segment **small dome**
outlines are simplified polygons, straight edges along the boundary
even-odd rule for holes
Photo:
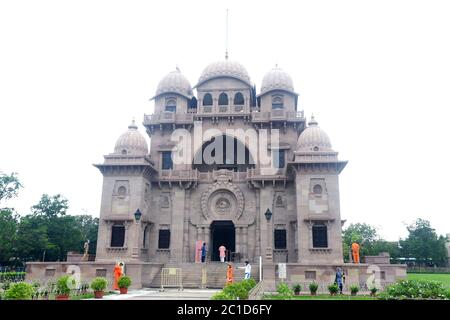
[[[153,99],[162,94],[169,93],[174,93],[179,94],[189,99],[192,97],[192,89],[190,84],[186,77],[182,74],[178,68],[176,70],[171,72],[164,77],[159,83],[155,95],[152,99]]]
[[[261,88],[261,94],[263,94],[273,90],[282,90],[294,93],[294,88],[292,79],[288,73],[277,67],[274,67],[271,71],[267,72],[263,78]]]
[[[197,84],[196,87],[207,81],[215,78],[224,77],[229,77],[237,79],[242,81],[251,86],[250,78],[244,66],[236,61],[224,60],[225,61],[220,61],[209,64],[202,72]]]
[[[328,136],[318,125],[317,121],[312,116],[307,128],[302,132],[298,139],[297,147],[297,151],[302,151],[306,152],[313,151],[333,151],[330,140]]]
[[[118,154],[129,155],[148,155],[148,146],[146,141],[143,135],[139,132],[134,120],[131,122],[133,123],[128,126],[128,130],[119,137],[117,141],[115,146],[114,153]]]

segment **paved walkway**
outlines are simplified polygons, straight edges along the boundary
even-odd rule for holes
[[[104,296],[102,300],[208,300],[219,290],[207,289],[186,289],[179,291],[176,289],[167,289],[162,292],[155,288],[146,288],[148,289],[133,290],[129,290],[128,294],[115,294]]]

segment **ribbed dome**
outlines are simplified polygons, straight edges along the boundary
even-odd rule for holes
[[[332,151],[332,148],[330,140],[328,136],[318,125],[317,121],[312,116],[307,128],[302,132],[298,139],[297,147],[297,151]]]
[[[292,79],[288,73],[277,67],[274,67],[271,71],[267,72],[263,78],[261,88],[261,94],[263,94],[273,90],[283,90],[294,93],[294,88]]]
[[[141,155],[148,155],[148,146],[146,141],[143,135],[139,132],[134,120],[133,119],[132,125],[128,126],[128,130],[119,137],[117,141],[115,146],[114,153],[118,154]]]
[[[237,62],[228,60],[224,60],[209,64],[202,72],[197,84],[196,87],[201,84],[208,80],[220,77],[229,77],[241,80],[251,86],[250,78],[244,66]]]
[[[192,96],[192,89],[190,84],[186,77],[182,74],[178,68],[176,70],[171,72],[164,77],[159,83],[154,98],[162,94],[167,93],[176,93],[190,99]]]

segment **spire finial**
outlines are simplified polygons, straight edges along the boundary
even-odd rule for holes
[[[318,124],[318,123],[315,119],[314,115],[312,113],[310,121],[308,123],[309,126],[317,126]]]
[[[229,11],[227,7],[226,12],[226,46],[225,55],[225,59],[228,60],[228,11]]]
[[[133,116],[132,121],[132,123],[127,127],[130,129],[138,129],[138,128],[135,122],[135,118]]]

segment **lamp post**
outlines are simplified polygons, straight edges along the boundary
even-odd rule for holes
[[[138,208],[134,214],[135,219],[136,223],[140,223],[139,222],[141,218],[142,214],[139,208]]]
[[[264,214],[266,218],[268,227],[268,242],[266,250],[266,261],[268,262],[272,262],[273,260],[272,240],[272,229],[271,224],[272,212],[268,207],[266,211]]]
[[[142,213],[139,208],[138,208],[134,214],[134,216],[136,223],[137,232],[134,233],[134,238],[133,242],[134,244],[132,250],[132,259],[138,259],[139,257],[139,253],[140,233],[140,226],[139,224],[141,220],[142,214]]]

